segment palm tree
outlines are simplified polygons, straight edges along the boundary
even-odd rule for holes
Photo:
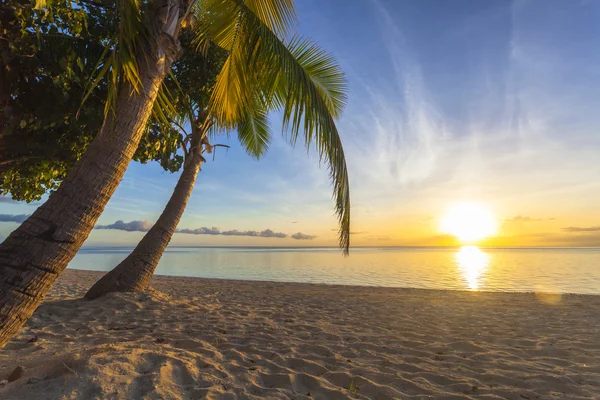
[[[299,86],[305,86],[304,91],[307,95],[292,98],[298,103],[287,106],[297,109],[288,115],[301,112],[309,116],[325,114],[330,120],[342,109],[346,98],[344,77],[335,61],[320,49],[306,41],[298,40],[291,41],[285,50],[282,42],[277,41],[283,56],[272,65],[261,64],[261,71],[254,71],[254,84],[238,88],[251,92],[240,96],[250,99],[242,113],[235,113],[227,121],[225,127],[236,118],[242,119],[235,124],[239,140],[248,153],[257,158],[265,153],[271,136],[267,119],[267,111],[280,108],[282,99],[288,99]],[[198,107],[187,112],[192,134],[185,136],[192,139],[188,149],[182,144],[186,157],[183,171],[173,193],[162,214],[129,256],[92,286],[84,297],[91,300],[110,292],[136,291],[145,289],[149,284],[159,261],[174,233],[188,201],[203,159],[202,151],[212,152],[212,148],[207,135],[210,129],[213,134],[223,128],[218,124],[222,121],[214,117],[223,101],[213,96],[213,106],[206,109],[196,101],[187,103],[196,103]],[[271,75],[286,67],[294,68],[301,79],[280,79],[271,81]],[[336,152],[343,153],[337,132],[329,132],[323,138],[334,142],[321,144],[326,149],[336,147]],[[310,126],[318,126],[318,121],[306,121],[304,133],[309,144],[308,136],[314,134]],[[202,96],[202,89],[193,88],[190,97]],[[276,36],[268,29],[263,29],[270,40],[277,40]],[[225,63],[231,62],[232,49],[228,48],[229,53]],[[343,171],[342,184],[347,186],[347,177]],[[252,30],[259,30],[263,25],[258,19],[252,23],[262,25]],[[342,243],[344,251],[348,251],[348,241]],[[281,98],[268,94],[277,90]],[[312,115],[307,109],[319,109]],[[288,116],[283,123],[290,123]],[[272,82],[281,87],[272,87]],[[204,88],[205,84],[201,83],[199,88]],[[328,125],[324,129],[336,126]],[[343,158],[341,163],[345,171]]]
[[[4,347],[36,309],[56,279],[62,272],[84,242],[122,178],[142,136],[157,99],[166,99],[159,94],[162,83],[179,51],[179,35],[182,27],[189,24],[194,9],[206,10],[203,4],[207,2],[213,14],[198,15],[205,20],[215,17],[215,21],[207,25],[225,27],[219,15],[226,14],[224,10],[242,6],[248,13],[268,25],[284,31],[295,15],[292,0],[187,0],[155,0],[151,1],[117,0],[118,26],[112,41],[107,44],[107,56],[100,65],[95,85],[101,77],[110,81],[104,124],[86,152],[62,183],[58,190],[0,245],[0,348]],[[237,66],[256,64],[257,53]],[[51,0],[37,0],[39,8]],[[246,31],[237,31],[240,36],[253,36]],[[235,19],[228,24],[242,25]]]

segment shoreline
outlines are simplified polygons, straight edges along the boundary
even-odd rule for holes
[[[600,295],[489,292],[335,285],[156,276],[148,292],[111,294],[93,302],[79,299],[103,272],[69,269],[59,278],[45,300],[19,334],[0,353],[0,380],[6,379],[19,366],[24,367],[23,377],[0,386],[1,399],[44,398],[82,399],[87,398],[190,398],[390,399],[394,398],[529,399],[596,399],[600,389]]]
[[[410,287],[381,286],[369,285],[336,284],[312,282],[301,282],[272,280],[221,278],[215,278],[179,275],[174,275],[154,274],[154,279],[177,278],[184,280],[196,280],[219,281],[239,283],[255,283],[293,285],[312,285],[336,288],[378,289],[397,290],[409,290],[439,292],[450,292],[492,294],[504,293],[511,294],[544,295],[577,296],[586,296],[599,297],[600,293],[595,294],[591,293],[561,292],[537,291],[488,290],[450,289],[438,289]],[[66,269],[69,271],[79,271],[92,273],[96,273],[100,276],[108,271],[103,271],[80,269]]]

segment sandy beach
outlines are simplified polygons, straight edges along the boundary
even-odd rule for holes
[[[452,399],[600,399],[600,296],[465,292],[216,280],[156,276],[151,290],[145,293],[113,294],[92,302],[79,299],[101,274],[97,272],[67,270],[23,329],[0,353],[0,399],[232,399],[239,398],[262,399],[347,399],[429,398]]]

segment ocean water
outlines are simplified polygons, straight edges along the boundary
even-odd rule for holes
[[[157,270],[157,274],[195,277],[352,285],[462,290],[511,291],[600,294],[600,248],[479,248],[471,245],[460,248],[421,248],[417,247],[371,248],[353,248],[349,257],[343,257],[337,248],[251,248],[169,247],[161,260]],[[128,255],[132,248],[99,247],[81,248],[69,268],[109,271]]]

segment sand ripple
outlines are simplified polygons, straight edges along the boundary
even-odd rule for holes
[[[600,399],[600,296],[538,296],[531,294],[482,293],[211,280],[159,276],[153,283],[156,290],[134,294],[113,294],[92,302],[78,299],[100,274],[86,271],[67,271],[22,331],[0,354],[0,379],[6,379],[17,366],[25,367],[24,376],[0,387],[1,399],[180,399],[316,399],[389,399],[393,398],[494,399]]]

